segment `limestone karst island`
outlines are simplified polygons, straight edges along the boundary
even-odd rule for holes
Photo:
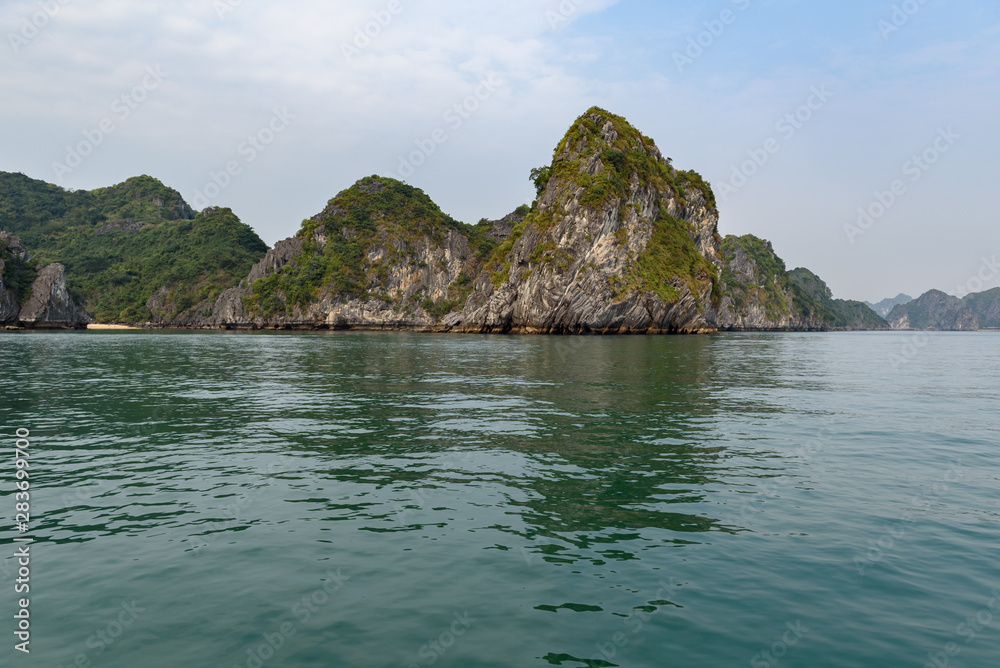
[[[862,302],[834,299],[822,279],[803,267],[789,271],[768,242],[753,236],[722,236],[718,230],[719,212],[711,186],[695,171],[678,170],[653,142],[621,117],[593,107],[577,119],[555,149],[550,165],[531,171],[538,198],[500,220],[466,224],[447,216],[423,191],[389,177],[367,176],[333,198],[324,210],[303,223],[296,234],[270,248],[228,208],[208,208],[196,214],[176,191],[145,175],[106,189],[70,192],[20,174],[0,173],[0,324],[9,328],[78,328],[97,322],[156,328],[231,329],[363,329],[477,333],[600,334],[709,333],[719,331],[793,331],[994,328],[1000,326],[1000,289],[960,299],[934,291],[881,315]]]

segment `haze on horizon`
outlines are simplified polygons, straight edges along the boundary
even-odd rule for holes
[[[574,119],[594,104],[626,117],[682,169],[695,169],[711,182],[719,199],[722,234],[752,233],[769,240],[788,265],[809,267],[828,282],[837,297],[875,301],[904,292],[916,297],[932,287],[952,293],[976,278],[984,290],[1000,285],[1000,229],[991,215],[1000,134],[994,121],[1000,78],[1000,5],[986,0],[922,0],[815,2],[792,0],[722,0],[694,3],[611,0],[513,0],[491,3],[396,0],[267,3],[256,0],[15,0],[0,6],[0,83],[0,168],[76,189],[104,187],[146,173],[177,189],[192,206],[229,206],[270,244],[293,234],[334,195],[369,174],[391,175],[423,189],[447,213],[466,222],[500,217],[534,197],[529,171],[550,161],[552,150]]]

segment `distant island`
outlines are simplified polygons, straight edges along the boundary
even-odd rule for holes
[[[913,301],[914,297],[901,293],[895,297],[884,299],[876,303],[863,302],[870,308],[883,318],[887,317],[896,306],[906,304]]]
[[[893,329],[935,330],[952,331],[971,331],[1000,329],[1000,288],[995,288],[984,292],[968,295],[961,299],[937,290],[931,290],[915,300],[895,306],[887,316],[887,321]]]
[[[804,267],[789,271],[768,242],[753,236],[720,236],[715,195],[697,172],[677,170],[652,141],[619,116],[594,107],[578,118],[555,149],[551,164],[531,171],[538,198],[502,219],[467,225],[447,216],[422,190],[383,176],[365,177],[333,198],[324,210],[302,224],[296,235],[270,248],[228,208],[209,208],[196,214],[177,192],[148,176],[135,177],[108,189],[70,192],[20,174],[0,174],[0,327],[82,327],[91,322],[159,328],[226,329],[362,329],[481,333],[594,334],[708,333],[722,331],[815,331],[905,328],[977,329],[997,326],[1000,289],[953,302],[926,295],[915,301],[904,295],[876,304],[834,299],[825,282]]]

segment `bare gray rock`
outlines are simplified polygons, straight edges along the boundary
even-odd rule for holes
[[[742,284],[756,287],[745,302],[737,303],[733,291],[723,281],[722,288],[723,296],[721,304],[716,313],[715,322],[719,329],[727,331],[796,330],[809,330],[817,325],[801,318],[795,311],[792,294],[785,288],[776,285],[774,291],[779,297],[779,304],[768,306],[763,289],[766,281],[775,279],[762,276],[756,261],[739,246],[735,247],[723,254],[722,263],[734,280]]]
[[[310,231],[278,243],[238,286],[167,324],[186,327],[407,329],[479,333],[588,333],[615,334],[701,333],[728,330],[823,329],[822,321],[798,313],[783,266],[766,243],[758,240],[753,253],[770,266],[768,276],[753,257],[740,250],[723,254],[723,241],[717,232],[718,214],[710,192],[696,174],[678,172],[651,142],[618,117],[592,109],[571,128],[540,185],[542,190],[526,226],[522,210],[490,224],[485,235],[500,245],[491,258],[478,257],[464,234],[456,229],[423,237],[419,227],[358,202],[379,201],[402,186],[376,176],[361,180],[349,198],[336,198],[303,229]],[[358,233],[352,222],[356,215],[366,227],[363,265],[368,284],[345,290],[333,284],[316,285],[310,303],[293,303],[274,281],[255,294],[255,282],[286,272],[289,263],[306,262],[333,243],[342,250]],[[746,288],[738,300],[728,294],[724,276]],[[434,204],[425,199],[419,206],[425,211]]]
[[[497,243],[501,243],[512,236],[514,226],[522,222],[525,218],[525,215],[520,209],[498,220],[488,221],[490,228],[484,236]]]
[[[7,252],[17,259],[26,263],[31,263],[31,258],[27,251],[23,246],[19,238],[7,232],[0,231],[0,242],[5,248]]]
[[[84,328],[91,320],[84,310],[70,294],[66,286],[64,266],[57,263],[48,266],[39,271],[38,276],[32,286],[32,295],[19,314],[19,321],[27,327],[36,328]]]
[[[685,281],[676,281],[672,286],[680,296],[675,302],[666,302],[653,292],[627,290],[623,295],[616,286],[646,249],[653,236],[653,223],[662,208],[670,215],[689,224],[691,239],[702,253],[717,264],[717,214],[694,187],[684,191],[683,198],[671,191],[659,191],[633,174],[628,198],[612,198],[595,207],[583,204],[585,190],[570,179],[551,178],[537,204],[539,218],[551,216],[553,223],[547,230],[532,224],[515,243],[506,257],[498,285],[489,277],[480,277],[462,312],[450,315],[443,323],[456,332],[568,333],[692,333],[716,331],[711,304],[712,283],[706,275],[695,295]],[[580,160],[580,174],[599,175],[606,169],[599,155],[619,137],[613,123],[594,113],[589,119],[600,127],[599,140],[607,145],[589,146],[595,137],[581,139],[579,143],[567,142],[554,163],[574,164]],[[634,149],[670,167],[655,146],[639,146]]]

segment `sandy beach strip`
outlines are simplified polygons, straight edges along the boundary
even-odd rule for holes
[[[137,330],[141,328],[124,325],[106,324],[98,324],[92,323],[87,325],[87,330]]]

